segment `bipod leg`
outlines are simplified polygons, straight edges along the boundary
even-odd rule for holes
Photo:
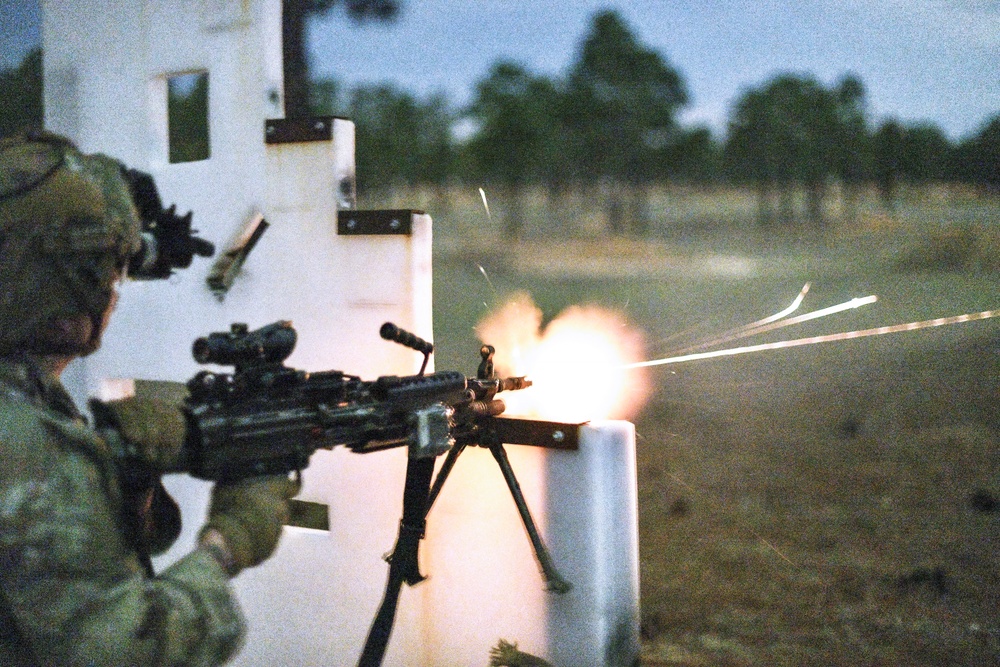
[[[459,456],[465,448],[466,444],[455,444],[449,451],[433,483],[428,497],[425,516],[429,512],[441,490],[448,476],[452,470]]]
[[[398,537],[389,559],[389,573],[384,596],[371,626],[357,667],[380,667],[392,630],[402,584],[414,585],[425,579],[419,572],[418,554],[419,542],[423,538],[429,493],[434,466],[434,458],[408,459],[403,498],[403,508]]]
[[[572,588],[572,584],[561,577],[555,567],[550,555],[539,534],[529,510],[518,482],[502,444],[491,444],[489,448],[500,468],[514,500],[540,566],[546,582],[546,589],[551,592],[562,594],[567,592]]]

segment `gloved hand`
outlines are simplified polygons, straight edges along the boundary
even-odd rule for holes
[[[273,475],[259,477],[228,483],[217,483],[213,489],[207,522],[201,532],[201,541],[223,549],[229,562],[223,564],[233,577],[243,568],[256,566],[271,556],[278,544],[283,524],[289,519],[289,499],[299,492],[301,485],[300,480],[292,480],[284,476]],[[213,533],[220,535],[224,543],[220,545],[215,541]]]
[[[171,471],[184,446],[187,430],[186,418],[180,408],[172,402],[151,398],[133,397],[104,402],[92,401],[91,405],[98,427],[111,426],[121,435],[128,450],[125,454],[149,466],[150,470],[161,472]]]
[[[106,439],[116,457],[122,473],[123,502],[128,509],[126,515],[130,521],[130,532],[139,553],[163,554],[175,541],[181,532],[181,515],[177,504],[162,485],[160,474],[174,470],[184,446],[187,430],[186,419],[179,406],[180,399],[171,401],[154,398],[133,397],[104,402],[93,400],[90,404],[98,430],[111,429],[120,436]]]

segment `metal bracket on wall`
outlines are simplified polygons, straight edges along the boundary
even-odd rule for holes
[[[497,442],[514,445],[524,445],[563,450],[577,450],[579,446],[579,429],[585,423],[569,423],[546,421],[541,420],[500,416],[490,422],[490,429]]]
[[[264,136],[266,144],[298,143],[302,142],[331,141],[333,137],[333,129],[334,121],[339,117],[329,116],[282,119],[269,119],[265,121],[265,132]]]
[[[412,235],[412,219],[414,215],[422,215],[423,211],[407,209],[389,209],[385,210],[338,210],[338,235]]]

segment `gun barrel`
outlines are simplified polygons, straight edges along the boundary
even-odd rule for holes
[[[506,403],[501,399],[493,399],[488,401],[472,401],[468,406],[469,411],[474,415],[478,417],[495,417],[501,415],[506,409]]]
[[[141,280],[170,278],[175,268],[188,268],[196,255],[210,258],[215,252],[214,244],[194,235],[198,232],[192,229],[192,212],[180,216],[176,212],[176,204],[164,209],[153,177],[148,173],[122,167],[122,175],[128,185],[132,199],[142,223],[140,251],[129,261],[128,276]]]
[[[525,389],[532,386],[532,381],[522,376],[520,377],[516,377],[502,378],[499,383],[499,391],[513,391]]]

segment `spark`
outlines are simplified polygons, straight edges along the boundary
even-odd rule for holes
[[[755,329],[764,326],[782,319],[790,315],[799,308],[810,288],[810,283],[806,282],[794,300],[787,308],[761,320],[739,327],[732,331],[737,333]],[[731,332],[727,332],[724,336]]]
[[[489,220],[492,222],[492,219],[487,199],[484,189],[481,186],[478,190],[480,194]]]
[[[677,475],[672,473],[668,473],[668,476],[678,483],[680,485],[688,490],[692,493],[696,494],[700,493],[696,489],[681,478]]]
[[[489,277],[486,270],[481,264],[477,264],[477,267],[485,279],[487,283],[493,292],[497,295],[497,290]]]
[[[751,328],[758,324],[763,325],[783,318],[794,312],[800,306],[809,290],[811,284],[807,282],[804,284],[799,293],[790,306],[784,310],[777,313],[769,318],[765,318],[757,323],[753,323],[744,328]]]
[[[647,367],[737,355],[760,351],[794,347],[851,339],[889,334],[988,319],[1000,316],[1000,310],[989,310],[980,312],[866,329],[753,345],[699,353],[688,354],[630,364],[623,368],[632,368]],[[855,299],[847,304],[865,299]]]
[[[750,528],[749,532],[768,548],[793,567],[799,567],[792,560],[772,543],[758,532]],[[669,472],[668,476],[681,486],[694,495],[702,497],[704,496],[693,486],[677,475]],[[713,505],[716,503],[710,503]]]
[[[683,340],[692,338],[696,332],[709,326],[708,322],[701,322],[690,327],[670,334],[658,341],[655,346],[659,348],[677,339]],[[669,354],[677,354],[699,348],[695,345],[687,348],[677,348]]]
[[[710,340],[695,344],[671,353],[675,355],[682,354],[717,345],[758,333],[755,329],[783,319],[794,312],[799,308],[810,288],[810,283],[805,283],[797,296],[788,307],[768,317],[727,331]]]
[[[750,532],[756,537],[765,545],[777,554],[781,558],[794,567],[798,567],[792,560],[779,550],[776,546],[754,530],[750,529]]]
[[[796,324],[821,318],[830,315],[871,304],[877,301],[877,295],[870,295],[866,297],[854,298],[849,301],[795,317],[755,327],[744,332],[741,337],[754,335]]]

